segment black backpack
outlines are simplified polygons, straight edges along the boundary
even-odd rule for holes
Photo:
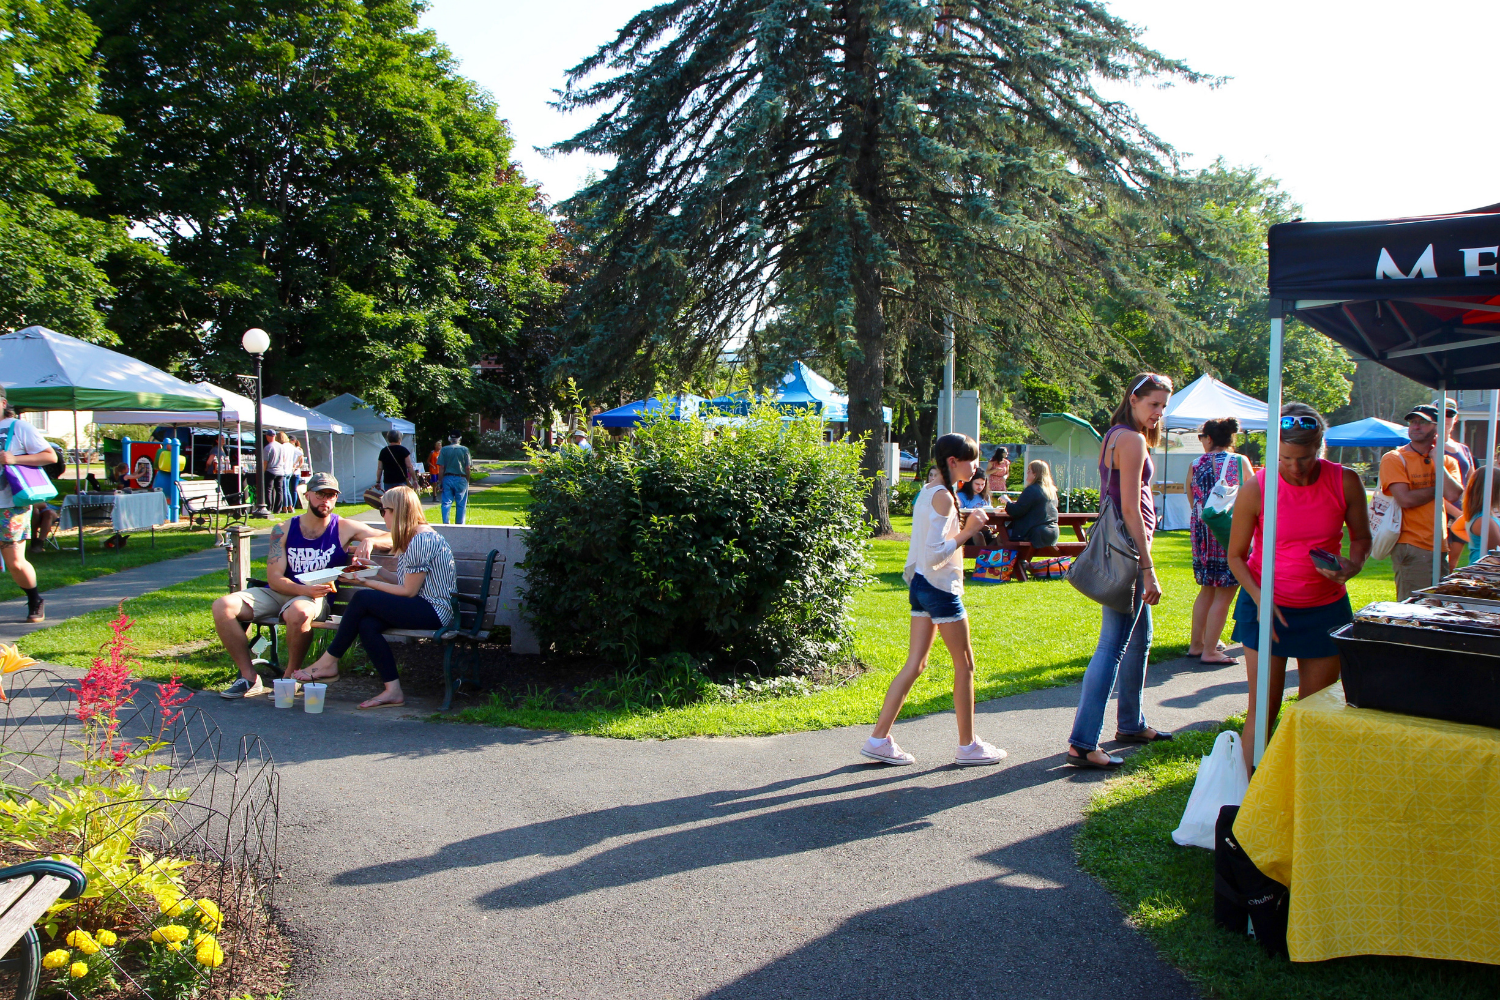
[[[1233,825],[1240,806],[1226,805],[1221,808],[1216,824],[1214,859],[1215,878],[1214,919],[1219,926],[1238,934],[1246,933],[1249,926],[1253,926],[1254,936],[1270,956],[1286,956],[1289,897],[1288,887],[1266,876],[1258,869],[1233,836]]]

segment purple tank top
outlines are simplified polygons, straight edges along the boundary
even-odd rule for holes
[[[1123,512],[1124,506],[1121,495],[1120,471],[1106,464],[1104,456],[1109,454],[1110,441],[1116,431],[1134,429],[1123,425],[1114,425],[1106,432],[1099,467],[1102,493],[1114,499],[1119,509]],[[1147,449],[1142,472],[1140,507],[1144,528],[1148,538],[1153,534],[1156,518],[1150,485],[1154,472],[1154,468],[1149,449]]]
[[[287,574],[300,583],[300,574],[346,565],[349,561],[348,556],[339,543],[339,516],[331,513],[326,529],[317,539],[306,540],[300,531],[300,516],[291,518],[286,538]]]

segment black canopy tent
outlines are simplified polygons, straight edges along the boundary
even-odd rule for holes
[[[1279,224],[1269,229],[1270,359],[1267,411],[1275,415],[1281,408],[1283,318],[1293,316],[1334,339],[1350,351],[1435,390],[1439,414],[1448,389],[1500,389],[1500,204],[1463,213],[1383,221]],[[1265,499],[1262,606],[1274,606],[1274,557],[1279,476],[1269,474]],[[1268,729],[1268,670],[1258,671],[1255,760],[1262,758]],[[1491,392],[1485,497],[1492,496],[1499,392]],[[1270,650],[1272,615],[1260,615],[1260,649]],[[1268,432],[1266,467],[1277,468],[1279,435]],[[1433,582],[1440,574],[1442,534],[1434,530]],[[1435,504],[1442,504],[1442,476],[1435,484]]]

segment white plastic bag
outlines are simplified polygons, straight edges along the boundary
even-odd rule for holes
[[[1372,537],[1370,557],[1376,559],[1388,558],[1400,538],[1402,527],[1401,509],[1392,497],[1387,496],[1378,488],[1369,503],[1369,520]]]
[[[1202,758],[1194,786],[1179,826],[1172,834],[1173,842],[1183,846],[1198,846],[1210,850],[1214,848],[1216,824],[1222,805],[1240,805],[1249,785],[1243,759],[1240,737],[1231,730],[1219,734],[1209,755]]]

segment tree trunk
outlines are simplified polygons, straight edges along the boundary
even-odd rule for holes
[[[889,533],[888,484],[884,472],[884,426],[881,406],[885,382],[885,325],[882,301],[883,275],[881,260],[884,248],[873,229],[881,228],[880,114],[877,67],[870,46],[870,25],[865,0],[846,0],[844,7],[846,29],[845,54],[846,103],[842,125],[850,162],[852,192],[865,216],[861,220],[853,210],[847,222],[855,236],[851,278],[854,295],[854,337],[856,348],[847,363],[849,433],[866,436],[861,466],[870,484],[865,506],[875,534]]]

